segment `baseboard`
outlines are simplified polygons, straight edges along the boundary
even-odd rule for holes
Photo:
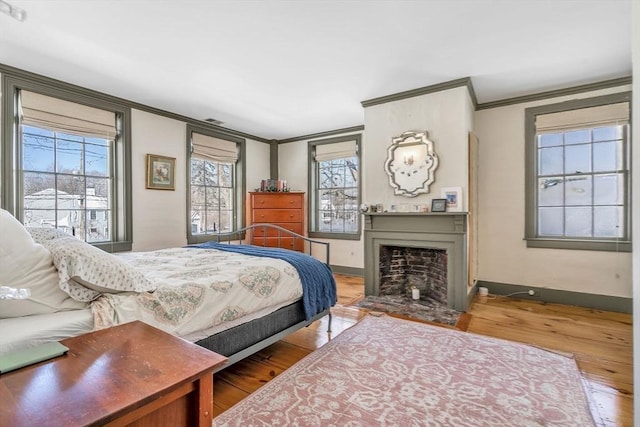
[[[592,294],[535,287],[509,284],[478,280],[475,287],[484,287],[488,288],[490,294],[499,295],[507,295],[522,291],[524,293],[517,295],[517,298],[569,305],[579,306],[601,310],[632,314],[632,298]],[[533,290],[535,295],[531,296],[526,293],[530,290]],[[471,295],[475,295],[474,291]]]
[[[477,281],[474,281],[474,283],[472,287],[468,292],[467,296],[466,305],[465,304],[466,310],[464,311],[468,311],[469,306],[470,307],[473,300],[478,291],[479,286]]]
[[[332,269],[334,273],[342,274],[352,276],[356,276],[363,277],[364,275],[364,269],[360,268],[344,266],[331,265],[331,269]]]

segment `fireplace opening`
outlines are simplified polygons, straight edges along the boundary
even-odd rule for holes
[[[379,289],[379,296],[403,297],[412,299],[412,290],[416,287],[419,291],[419,300],[414,302],[421,303],[447,305],[448,280],[447,275],[447,251],[442,249],[394,246],[380,246],[379,263],[380,282]]]

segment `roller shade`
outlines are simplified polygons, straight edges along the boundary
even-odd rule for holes
[[[208,160],[225,163],[236,163],[238,159],[238,148],[236,143],[231,141],[221,139],[193,132],[192,135],[192,156]]]
[[[619,103],[599,106],[540,115],[536,116],[536,131],[539,133],[557,132],[588,127],[595,127],[616,124],[626,124],[629,120],[629,102]]]
[[[357,155],[357,145],[355,140],[326,144],[320,144],[315,146],[315,160],[318,162],[327,161],[345,158],[353,157]]]
[[[21,117],[22,124],[48,129],[54,131],[88,137],[96,137],[110,139],[114,139],[116,135],[116,114],[112,112],[32,92],[21,90],[20,95]]]

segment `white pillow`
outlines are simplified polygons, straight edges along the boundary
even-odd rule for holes
[[[0,300],[0,318],[6,318],[49,313],[66,310],[87,308],[86,304],[72,299],[58,287],[58,274],[53,264],[51,254],[43,246],[36,244],[20,222],[5,210],[0,209],[0,286],[6,286],[14,288],[25,288],[30,290],[31,295],[28,299],[14,300]]]
[[[65,237],[71,237],[71,235],[61,230],[55,228],[47,227],[24,227],[31,236],[36,243],[42,244],[47,241],[58,238]]]
[[[58,271],[60,288],[76,300],[89,302],[99,297],[101,293],[142,292],[154,290],[155,286],[140,272],[121,259],[73,237],[62,237],[45,242],[44,246],[51,252],[54,264]]]

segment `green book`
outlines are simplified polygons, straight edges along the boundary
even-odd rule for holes
[[[58,342],[49,342],[35,347],[13,351],[1,356],[0,357],[0,374],[2,374],[27,366],[66,354],[68,350],[68,348]]]

